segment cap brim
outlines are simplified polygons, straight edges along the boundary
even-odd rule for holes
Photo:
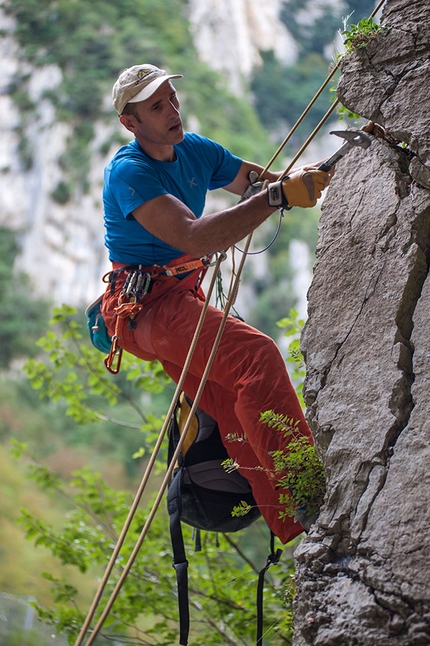
[[[184,76],[180,74],[176,74],[174,75],[164,75],[159,77],[155,79],[145,87],[136,95],[131,99],[129,99],[128,103],[134,103],[146,100],[165,82],[170,79],[175,78],[181,78]]]

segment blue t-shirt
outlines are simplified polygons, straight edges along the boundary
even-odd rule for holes
[[[109,251],[109,260],[130,264],[141,264],[145,266],[156,264],[162,265],[182,255],[183,251],[172,247],[153,235],[134,219],[131,212],[145,202],[163,194],[171,194],[186,204],[197,218],[202,215],[207,191],[225,186],[232,182],[238,173],[242,160],[232,154],[217,143],[194,133],[186,132],[182,142],[174,146],[176,157],[174,162],[165,162],[153,159],[146,154],[136,140],[121,148],[115,155],[105,170],[103,195],[105,230],[105,243]]]

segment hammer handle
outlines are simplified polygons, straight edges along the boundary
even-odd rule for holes
[[[332,165],[329,165],[325,162],[323,162],[318,168],[318,170],[323,170],[321,171],[327,172],[331,169]]]
[[[347,141],[336,151],[318,167],[318,170],[322,170],[328,172],[347,152],[353,147]]]

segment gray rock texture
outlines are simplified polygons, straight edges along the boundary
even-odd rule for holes
[[[342,104],[384,127],[389,140],[373,136],[370,149],[354,151],[339,164],[323,206],[313,280],[309,292],[309,317],[301,340],[307,367],[305,393],[308,419],[327,472],[328,486],[326,500],[319,519],[297,551],[296,646],[375,646],[414,646],[430,644],[430,333],[430,98],[430,3],[426,0],[386,0],[381,20],[384,30],[363,48],[345,58],[338,90]]]

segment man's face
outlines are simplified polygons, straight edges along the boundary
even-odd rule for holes
[[[184,136],[183,128],[179,110],[179,102],[175,89],[170,81],[165,81],[150,98],[136,104],[135,113],[138,118],[128,115],[121,116],[121,121],[130,131],[134,132],[137,139],[142,146],[150,149],[154,146],[169,146],[181,142]]]

